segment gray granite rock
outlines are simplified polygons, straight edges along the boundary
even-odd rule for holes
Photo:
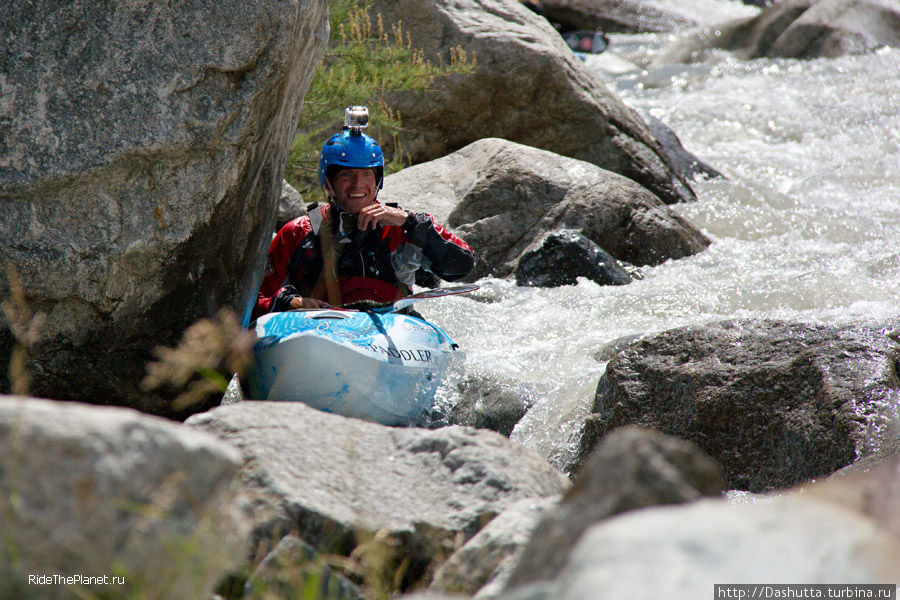
[[[241,563],[248,548],[248,513],[239,493],[238,477],[242,461],[241,452],[208,433],[131,410],[0,395],[0,539],[4,540],[0,554],[1,596],[5,598],[69,598],[79,581],[68,586],[53,578],[48,585],[28,585],[27,576],[68,577],[108,577],[83,586],[84,592],[110,598],[147,597],[193,600],[209,596],[219,579]]]
[[[145,364],[158,344],[173,345],[189,324],[228,305],[241,315],[252,307],[271,236],[282,176],[302,100],[328,38],[326,0],[185,1],[174,3],[95,1],[14,0],[0,3],[0,149],[0,263],[12,263],[21,277],[33,308],[48,314],[40,340],[29,352],[35,396],[132,406],[148,412],[172,415],[170,398],[139,390]],[[6,373],[13,340],[4,317],[0,316],[0,389],[8,389]],[[6,278],[0,276],[0,297],[9,294]]]
[[[404,587],[423,577],[432,562],[446,556],[479,531],[490,520],[518,499],[551,496],[563,492],[569,484],[544,458],[494,432],[458,427],[430,430],[415,428],[393,428],[322,412],[299,403],[241,402],[190,417],[187,424],[216,434],[243,450],[245,457],[243,480],[250,495],[256,500],[256,536],[278,539],[293,532],[318,551],[348,555],[367,540],[379,538],[398,553],[387,562],[405,563]]]

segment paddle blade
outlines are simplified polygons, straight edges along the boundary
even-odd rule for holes
[[[419,292],[398,300],[394,302],[391,311],[397,311],[407,307],[421,300],[471,292],[480,289],[480,286],[473,284],[463,284],[460,285],[430,289]]]

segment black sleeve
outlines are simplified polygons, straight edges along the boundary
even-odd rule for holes
[[[280,289],[273,302],[270,312],[280,312],[290,310],[291,308],[290,304],[292,299],[296,297],[301,297],[299,292],[293,285],[287,285]]]
[[[431,263],[428,269],[443,279],[449,281],[457,280],[469,274],[473,268],[475,261],[473,252],[464,241],[433,221],[432,217],[425,213],[414,213],[410,212],[402,227],[405,236],[414,244],[420,247]]]

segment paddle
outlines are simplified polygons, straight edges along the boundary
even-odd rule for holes
[[[464,284],[462,285],[429,289],[411,295],[394,302],[389,312],[395,312],[413,304],[421,300],[465,293],[468,293],[480,289],[480,286],[473,284]]]
[[[366,300],[346,304],[341,308],[376,312],[381,313],[389,313],[401,310],[421,300],[471,292],[480,289],[480,286],[473,284],[463,284],[454,286],[435,288],[422,291],[403,298],[391,303],[378,303]]]

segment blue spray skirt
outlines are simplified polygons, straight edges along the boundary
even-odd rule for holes
[[[405,424],[421,415],[432,405],[436,389],[445,375],[450,358],[457,347],[445,332],[435,325],[414,317],[401,314],[319,309],[271,313],[258,318],[254,328],[259,340],[254,348],[255,368],[249,378],[251,393],[258,399],[302,402],[321,410],[389,425]]]

